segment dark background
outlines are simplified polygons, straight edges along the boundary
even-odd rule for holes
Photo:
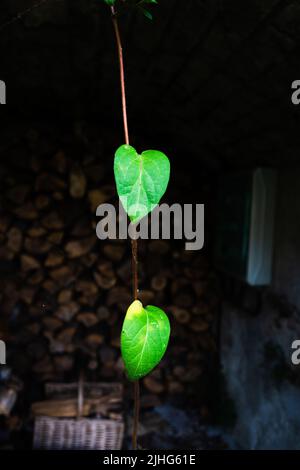
[[[236,445],[246,448],[299,448],[294,437],[300,429],[300,418],[293,415],[299,401],[297,368],[290,368],[290,344],[299,331],[300,283],[299,204],[299,107],[291,104],[292,82],[299,79],[300,27],[300,3],[295,0],[200,0],[196,1],[162,0],[152,9],[154,18],[151,22],[135,11],[125,11],[119,19],[124,48],[130,139],[137,150],[155,148],[164,151],[171,159],[172,175],[165,202],[205,203],[205,249],[188,257],[179,244],[171,244],[168,255],[157,254],[161,262],[156,266],[154,257],[141,245],[142,288],[148,290],[156,269],[167,273],[168,286],[162,296],[163,307],[173,306],[178,289],[186,299],[188,314],[194,308],[206,309],[208,332],[193,330],[188,323],[175,327],[174,348],[177,340],[186,350],[174,352],[154,379],[167,384],[159,402],[189,408],[190,403],[197,409],[200,422],[193,429],[197,444],[204,448]],[[18,19],[11,21],[18,13],[32,6],[32,0],[2,0],[0,8],[0,78],[7,84],[7,105],[1,107],[1,193],[5,215],[16,217],[8,195],[10,189],[25,182],[35,188],[36,174],[57,172],[54,156],[62,150],[66,156],[68,170],[62,177],[67,187],[62,190],[64,203],[52,201],[54,210],[59,206],[70,237],[73,222],[85,216],[86,206],[67,199],[68,179],[74,165],[88,173],[88,189],[104,188],[113,195],[113,157],[115,150],[123,141],[117,55],[109,8],[101,1],[73,0],[49,1]],[[275,242],[272,285],[262,288],[252,288],[215,268],[212,253],[217,230],[216,199],[220,179],[229,172],[254,169],[259,166],[277,169],[279,177],[276,211]],[[43,365],[32,374],[36,352],[31,353],[27,372],[18,364],[19,350],[11,352],[18,373],[25,376],[26,401],[20,403],[17,415],[24,417],[26,437],[32,430],[26,416],[31,402],[42,397],[42,385],[50,377],[43,373]],[[23,248],[2,264],[3,301],[6,318],[11,318],[7,304],[7,285],[13,285]],[[18,298],[18,320],[8,321],[10,330],[17,331],[13,343],[18,344],[20,327],[26,324],[27,309],[47,303],[43,287],[31,305]],[[194,376],[173,394],[170,389],[176,363],[194,372]],[[226,426],[238,444],[233,444],[218,431],[216,441],[200,426]],[[79,371],[74,363],[69,370],[52,371],[52,376],[65,380],[74,379]],[[177,437],[171,431],[165,446],[176,446],[190,441],[189,431]],[[206,286],[203,298],[188,288],[198,278]],[[102,363],[90,376],[96,380],[106,378]],[[50,307],[41,316],[52,315],[58,307],[50,294]],[[188,428],[189,418],[181,416],[175,428]],[[118,265],[116,269],[131,256],[127,245]],[[93,164],[102,167],[98,179],[91,176]],[[148,429],[159,429],[160,423],[148,417]],[[160,413],[172,421],[177,408]],[[130,287],[130,279],[118,278],[118,285]],[[94,231],[95,215],[89,212],[89,228]],[[188,344],[193,344],[194,358],[187,357]],[[43,344],[39,358],[48,357],[47,347]],[[21,292],[26,276],[13,288]],[[6,253],[7,235],[4,231],[1,241]],[[27,203],[37,196],[34,188],[27,198]],[[26,233],[28,226],[17,220],[17,225]],[[41,163],[36,171],[32,165],[35,158]],[[112,325],[105,327],[109,338]],[[37,382],[38,393],[31,391]],[[197,375],[195,367],[205,371]],[[123,305],[118,305],[120,319]],[[114,324],[113,337],[119,327]],[[150,438],[147,445],[155,445]],[[93,249],[102,250],[102,244]],[[117,373],[108,379],[119,377]]]
[[[121,21],[126,66],[129,120],[133,143],[162,148],[174,157],[174,162],[184,159],[185,163],[212,170],[236,166],[263,164],[280,166],[295,162],[299,135],[297,124],[299,109],[291,104],[291,82],[297,79],[299,44],[299,5],[297,1],[200,1],[161,1],[159,8],[153,8],[154,20],[149,22],[139,13],[126,11]],[[101,1],[50,1],[1,30],[1,78],[8,83],[8,101],[12,119],[28,119],[57,122],[79,119],[96,122],[119,134],[118,142],[122,140],[117,62],[109,9]],[[3,23],[33,3],[28,0],[2,1],[1,8]]]

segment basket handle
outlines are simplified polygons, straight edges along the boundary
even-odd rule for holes
[[[77,419],[81,418],[83,414],[84,396],[84,374],[82,370],[81,369],[80,373],[78,385],[78,394],[77,413]]]

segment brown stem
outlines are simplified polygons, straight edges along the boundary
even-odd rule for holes
[[[134,382],[134,413],[133,424],[132,443],[133,450],[137,450],[137,443],[138,427],[139,419],[140,399],[139,382],[138,380]],[[132,252],[132,261],[133,283],[133,291],[134,299],[137,300],[138,296],[138,256],[137,249],[138,247],[137,240],[131,240]]]
[[[125,142],[129,146],[129,133],[128,129],[127,110],[126,99],[125,80],[124,67],[123,52],[121,38],[117,19],[116,12],[114,6],[111,7],[112,14],[112,18],[117,44],[119,61],[120,71],[120,79],[122,99],[123,122],[124,126]]]
[[[137,448],[137,444],[138,426],[139,420],[140,400],[140,390],[139,381],[135,381],[134,384],[134,418],[133,425],[132,442],[132,446],[135,451]]]
[[[133,284],[133,295],[135,300],[137,300],[138,296],[138,245],[137,240],[131,240],[132,254],[132,264]]]
[[[122,45],[120,33],[115,9],[112,5],[111,10],[112,18],[116,39],[118,51],[120,74],[120,78],[122,101],[123,123],[124,127],[125,143],[129,146],[129,138],[127,114],[125,81],[124,65]],[[140,403],[140,398],[139,381],[134,381],[134,416],[132,440],[132,446],[135,451],[137,448],[137,441],[139,417]],[[138,297],[138,245],[137,240],[131,240],[132,254],[132,266],[133,288],[133,294],[135,301]]]
[[[132,443],[133,450],[137,450],[137,440],[139,419],[140,401],[139,381],[138,380],[134,382],[134,419],[133,424]],[[132,260],[133,282],[133,291],[134,299],[137,300],[138,296],[138,256],[137,249],[138,247],[137,240],[131,240],[132,252]]]

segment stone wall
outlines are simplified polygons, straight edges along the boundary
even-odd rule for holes
[[[300,401],[300,367],[292,365],[291,356],[293,351],[291,345],[295,339],[300,339],[299,283],[300,279],[299,200],[300,196],[299,185],[299,171],[286,170],[279,174],[275,238],[273,284],[267,288],[256,288],[247,286],[235,281],[234,288],[227,292],[230,302],[223,305],[221,332],[221,360],[229,394],[235,405],[237,418],[233,433],[240,445],[248,449],[299,449],[300,417],[299,405]]]
[[[291,303],[300,308],[300,241],[299,237],[300,231],[300,186],[299,188],[300,170],[290,169],[283,172],[279,175],[278,202],[276,233],[274,272],[274,279],[273,286],[275,291],[282,295],[286,296]]]
[[[299,449],[300,418],[299,405],[300,400],[299,373],[291,368],[291,343],[295,336],[300,337],[300,322],[298,313],[283,319],[278,311],[265,302],[262,307],[260,314],[256,316],[251,316],[244,311],[229,305],[224,306],[222,322],[222,363],[229,394],[234,401],[237,419],[233,432],[235,438],[242,448],[249,449]]]

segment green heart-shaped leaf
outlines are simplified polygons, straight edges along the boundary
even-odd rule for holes
[[[124,208],[133,223],[137,223],[141,219],[149,213],[156,207],[166,190],[170,175],[170,163],[166,155],[161,152],[152,150],[144,151],[140,156],[134,148],[128,145],[123,145],[117,151],[115,155],[114,166],[114,171],[118,194]]]
[[[121,351],[127,374],[130,380],[137,380],[146,375],[160,362],[166,350],[168,344],[170,333],[170,324],[167,315],[159,308],[152,306],[148,306],[144,308],[141,302],[136,300],[128,308],[122,329],[121,340]]]

